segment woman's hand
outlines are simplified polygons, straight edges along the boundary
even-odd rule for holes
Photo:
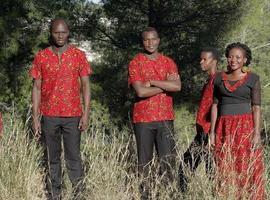
[[[257,149],[257,148],[261,147],[262,143],[261,142],[261,136],[259,131],[255,131],[254,136],[252,141],[252,145],[253,149]]]
[[[209,142],[208,140],[210,150],[214,150],[215,146],[215,133],[214,132],[210,132],[209,135]]]

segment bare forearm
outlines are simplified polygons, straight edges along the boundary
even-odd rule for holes
[[[89,78],[87,75],[86,77],[82,77],[81,79],[82,83],[82,93],[83,97],[84,109],[84,114],[88,116],[90,111],[90,87]]]
[[[161,81],[157,80],[151,80],[150,82],[151,86],[155,86],[161,88],[163,90],[170,92],[176,92],[181,90],[181,81],[179,80],[165,80]]]
[[[213,104],[211,108],[211,123],[210,134],[214,134],[215,133],[215,129],[217,117],[217,104]]]
[[[32,91],[32,110],[33,118],[36,119],[38,118],[40,114],[40,110],[39,107],[40,109],[41,95],[41,91],[39,87],[34,84]]]
[[[150,97],[161,93],[164,91],[160,88],[156,87],[142,87],[138,90],[136,90],[136,92],[137,96],[141,98],[145,98]]]
[[[254,125],[254,129],[256,134],[260,134],[261,118],[261,107],[257,105],[254,105],[252,108],[253,117]]]
[[[90,109],[90,97],[91,99],[90,87],[83,87],[83,93],[84,109],[84,113],[88,115],[89,115]]]

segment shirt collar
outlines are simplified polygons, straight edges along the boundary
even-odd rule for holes
[[[58,55],[61,55],[69,49],[70,45],[69,44],[65,44],[64,46],[57,49],[55,46],[51,46],[50,48],[53,52],[54,53]]]

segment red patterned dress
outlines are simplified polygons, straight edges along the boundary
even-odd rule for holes
[[[218,105],[218,117],[216,125],[216,141],[215,156],[217,167],[217,175],[219,182],[219,186],[218,190],[221,195],[235,192],[236,199],[243,199],[262,200],[266,198],[265,194],[263,174],[264,170],[263,159],[263,151],[262,147],[255,149],[252,148],[252,141],[254,134],[254,123],[252,109],[252,105],[261,105],[261,96],[259,76],[249,72],[244,78],[238,81],[229,81],[225,72],[216,77],[214,84],[214,100]]]

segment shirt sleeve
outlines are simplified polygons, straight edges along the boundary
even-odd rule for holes
[[[170,60],[170,62],[168,72],[170,74],[179,74],[178,69],[176,63],[172,60]]]
[[[79,73],[80,77],[87,76],[91,75],[92,73],[92,69],[88,61],[87,60],[86,56],[84,52],[83,51],[80,55],[79,53],[79,61],[80,67],[80,71]]]
[[[260,80],[258,79],[255,84],[253,88],[252,89],[252,96],[251,101],[252,105],[261,105],[261,87]]]
[[[129,85],[135,82],[136,81],[143,81],[143,77],[141,75],[140,67],[138,62],[136,58],[135,58],[129,63],[128,70],[128,83]]]
[[[41,66],[41,59],[40,54],[37,54],[35,57],[29,72],[30,76],[34,79],[42,79]]]

